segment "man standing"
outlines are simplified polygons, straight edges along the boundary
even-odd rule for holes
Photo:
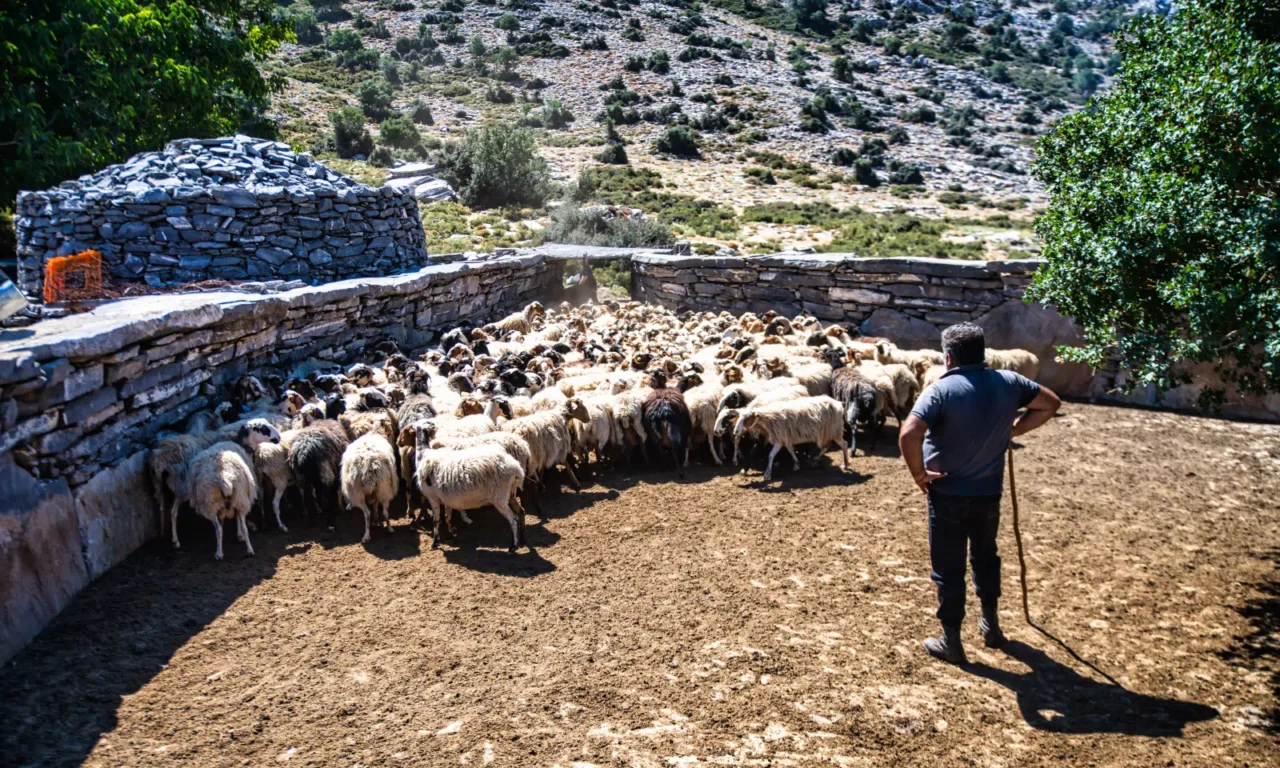
[[[997,620],[1001,578],[996,538],[1003,481],[1004,455],[1012,437],[1022,435],[1046,423],[1061,406],[1056,394],[1015,372],[986,368],[984,329],[968,322],[948,327],[941,335],[947,373],[923,392],[900,430],[899,449],[917,485],[927,496],[932,579],[938,587],[939,607],[937,614],[943,628],[942,636],[926,638],[923,645],[932,656],[955,664],[965,661],[959,630],[965,615],[965,557],[967,548],[982,612],[979,629],[987,647],[997,648],[1005,641]]]

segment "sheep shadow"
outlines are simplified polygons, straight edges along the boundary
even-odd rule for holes
[[[1232,608],[1249,623],[1249,633],[1233,639],[1232,645],[1218,654],[1233,665],[1269,674],[1272,693],[1272,703],[1264,723],[1259,726],[1268,734],[1280,736],[1280,663],[1280,643],[1276,642],[1280,634],[1280,546],[1259,556],[1272,562],[1273,569],[1266,580],[1254,586],[1262,594],[1249,598],[1244,605]]]
[[[468,542],[455,547],[441,546],[445,562],[479,572],[517,578],[531,578],[555,571],[557,566],[545,559],[532,545],[535,540],[533,536],[529,536],[530,545],[522,548],[513,554],[505,551],[505,544],[500,548],[479,548]],[[509,527],[507,532],[509,544]]]
[[[144,546],[84,588],[42,633],[0,671],[0,723],[0,765],[81,765],[102,735],[116,729],[118,710],[124,700],[145,686],[168,665],[174,653],[226,612],[234,602],[259,583],[274,577],[279,559],[304,553],[311,545],[284,537],[249,534],[257,555],[247,558],[230,525],[224,535],[224,561],[213,560],[214,541],[208,522],[200,521],[188,531],[180,525],[183,549],[175,552],[166,538]]]
[[[1027,667],[1029,671],[1022,673],[1003,670],[980,663],[965,664],[962,668],[972,674],[997,683],[1013,692],[1023,719],[1031,727],[1042,731],[1066,734],[1117,734],[1160,738],[1181,737],[1187,724],[1218,718],[1219,711],[1203,704],[1135,693],[1120,686],[1093,680],[1054,660],[1041,650],[1021,642],[1011,640],[1006,642],[1004,652]]]
[[[421,553],[420,537],[413,526],[399,525],[393,520],[393,530],[388,534],[385,530],[375,529],[371,532],[371,541],[361,544],[366,552],[382,560],[393,561],[418,557]]]
[[[837,487],[848,487],[862,484],[871,479],[872,475],[860,473],[853,469],[842,470],[838,463],[831,467],[816,466],[803,467],[799,470],[794,470],[789,466],[784,470],[780,470],[775,462],[774,475],[768,483],[764,481],[762,475],[746,475],[748,481],[740,487],[767,493],[789,493],[796,490]]]

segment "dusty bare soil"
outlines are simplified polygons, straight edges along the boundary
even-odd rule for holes
[[[227,562],[213,563],[211,536],[194,528],[184,539],[193,551],[142,551],[84,591],[50,629],[0,674],[0,765],[170,766],[667,765],[1024,765],[1277,766],[1277,646],[1280,636],[1280,428],[1072,404],[1050,425],[1025,439],[1017,457],[1033,616],[1097,672],[1022,621],[1017,601],[1017,568],[1006,500],[1004,620],[1012,641],[1005,652],[980,649],[972,616],[966,628],[971,664],[958,668],[931,661],[918,643],[933,628],[934,590],[928,579],[924,505],[887,439],[844,474],[829,459],[798,473],[784,469],[770,486],[715,468],[695,468],[684,483],[660,471],[607,471],[581,492],[553,498],[549,524],[529,527],[533,551],[507,556],[505,532],[495,512],[480,513],[454,544],[433,553],[426,534],[403,526],[363,548],[355,515],[328,539],[298,522],[289,535],[259,533],[251,560],[229,534]]]

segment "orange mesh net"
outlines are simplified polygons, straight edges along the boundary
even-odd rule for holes
[[[43,291],[44,303],[51,303],[98,299],[103,297],[102,261],[100,252],[87,250],[71,256],[53,258],[46,263]]]

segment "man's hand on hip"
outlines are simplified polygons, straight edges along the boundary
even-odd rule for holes
[[[927,495],[930,483],[946,476],[946,473],[942,473],[925,470],[924,472],[913,476],[914,481],[921,491]]]

